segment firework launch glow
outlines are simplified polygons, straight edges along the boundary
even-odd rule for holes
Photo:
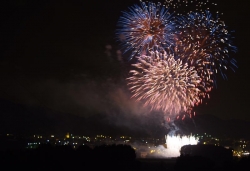
[[[179,157],[180,155],[180,150],[182,146],[187,145],[194,145],[198,144],[199,141],[198,138],[194,137],[193,135],[185,136],[176,135],[172,136],[168,135],[165,137],[166,141],[165,145],[160,145],[156,147],[150,147],[151,151],[149,155],[152,157],[159,158],[172,158]],[[136,148],[140,148],[141,147],[135,146]]]
[[[195,137],[191,135],[189,136],[179,136],[181,135],[173,136],[167,135],[166,138],[166,142],[167,148],[165,153],[163,154],[167,157],[176,157],[180,156],[180,150],[182,146],[187,145],[196,145],[198,143],[198,139]]]

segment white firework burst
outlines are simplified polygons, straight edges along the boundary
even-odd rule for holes
[[[150,56],[143,55],[138,58],[138,62],[132,65],[136,68],[130,71],[131,76],[127,79],[129,88],[133,94],[132,97],[136,98],[136,100],[143,102],[145,106],[149,106],[153,110],[160,110],[170,117],[175,116],[182,112],[186,112],[196,104],[200,103],[199,94],[200,90],[196,87],[200,82],[200,78],[194,68],[189,68],[187,64],[183,64],[181,59],[175,60],[173,55],[169,55],[164,51],[159,51],[155,50],[150,52]]]

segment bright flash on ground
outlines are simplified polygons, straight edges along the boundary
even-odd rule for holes
[[[183,136],[177,135],[173,136],[167,135],[166,137],[165,135],[166,141],[166,148],[159,150],[162,152],[159,155],[159,157],[176,157],[180,156],[180,150],[182,146],[187,145],[196,145],[198,142],[198,138],[195,137],[191,135],[189,136]],[[159,148],[163,148],[162,145],[161,147],[157,147]]]

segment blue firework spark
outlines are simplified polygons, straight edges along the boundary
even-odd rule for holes
[[[228,31],[224,21],[220,20],[218,13],[214,19],[210,11],[206,10],[206,11],[198,13],[199,12],[191,12],[186,15],[182,15],[178,17],[176,21],[177,27],[179,34],[177,34],[176,46],[178,47],[178,50],[187,52],[188,47],[190,52],[193,51],[197,52],[202,55],[183,55],[188,58],[183,58],[184,62],[187,62],[192,65],[202,69],[206,72],[208,76],[213,76],[215,80],[215,74],[219,71],[224,79],[227,79],[225,72],[229,66],[233,71],[237,68],[236,60],[230,56],[231,52],[237,52],[237,47],[232,45],[233,36],[230,34],[233,33]]]
[[[144,2],[140,2],[140,7],[139,5],[135,5],[129,8],[129,11],[125,11],[119,19],[117,24],[119,28],[117,29],[116,36],[118,40],[121,44],[125,52],[132,51],[131,58],[137,54],[142,55],[140,54],[144,53],[149,50],[154,46],[158,46],[167,47],[171,45],[174,31],[175,27],[174,26],[174,22],[172,22],[172,15],[168,11],[168,10],[165,6],[158,2],[157,4],[150,2],[146,3]]]

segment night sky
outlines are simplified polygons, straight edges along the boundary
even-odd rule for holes
[[[161,124],[161,114],[150,114],[147,109],[143,108],[131,99],[125,80],[131,63],[125,60],[128,54],[120,55],[120,45],[115,40],[115,34],[116,24],[122,12],[127,10],[129,6],[139,2],[135,0],[118,1],[108,0],[102,2],[73,0],[68,1],[62,0],[45,0],[41,1],[17,0],[1,2],[0,7],[0,96],[0,110],[1,124],[5,125],[2,129],[11,130],[15,127],[30,130],[25,122],[45,123],[53,118],[54,130],[60,130],[66,122],[69,131],[73,126],[80,130],[92,129],[101,125],[99,129],[106,129],[110,132],[120,131],[125,134],[126,131],[135,132],[154,131],[156,135],[158,128]],[[250,93],[249,89],[250,85],[249,79],[250,47],[250,29],[249,6],[245,0],[230,1],[226,0],[217,0],[219,11],[224,13],[222,18],[230,30],[235,30],[235,44],[238,48],[238,53],[232,54],[238,63],[238,68],[234,74],[230,69],[227,73],[228,80],[223,80],[218,74],[217,88],[212,91],[211,98],[205,103],[195,108],[197,115],[213,115],[223,120],[234,119],[250,121]],[[93,124],[80,123],[68,122],[66,116],[70,115],[84,119],[90,119]],[[46,125],[40,124],[39,130],[51,128]],[[29,111],[33,116],[27,115]]]

